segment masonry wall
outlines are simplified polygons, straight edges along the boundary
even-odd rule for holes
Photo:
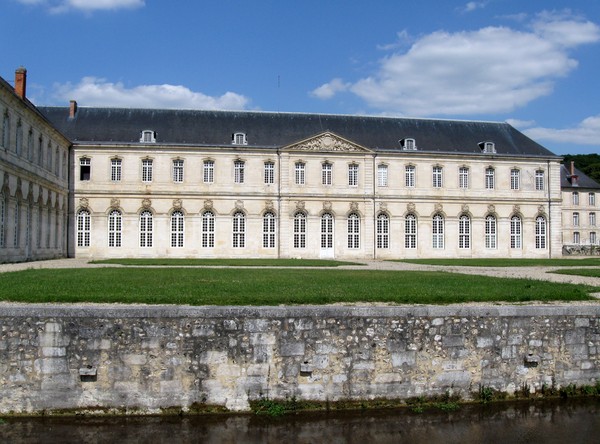
[[[524,306],[311,307],[176,307],[88,305],[64,306],[1,304],[0,309],[0,412],[36,412],[55,409],[117,408],[156,412],[165,407],[190,407],[193,403],[223,406],[235,411],[248,410],[250,400],[262,398],[283,399],[294,396],[302,400],[365,400],[379,398],[401,399],[452,392],[466,398],[483,386],[509,392],[528,387],[533,393],[543,387],[594,384],[600,377],[600,305]]]

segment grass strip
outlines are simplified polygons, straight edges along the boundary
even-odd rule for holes
[[[600,290],[596,287],[521,279],[511,279],[440,272],[300,269],[266,269],[144,268],[97,268],[93,269],[34,269],[2,274],[0,281],[0,299],[7,301],[54,303],[75,303],[80,302],[203,305],[276,305],[352,303],[441,304],[471,302],[511,302],[592,300],[588,293]]]
[[[573,275],[589,277],[599,277],[600,279],[600,269],[567,269],[563,270],[556,270],[551,272],[557,274]]]
[[[240,266],[247,267],[251,266],[264,267],[334,267],[350,265],[364,265],[360,263],[330,260],[294,259],[209,259],[187,258],[149,258],[145,259],[133,258],[120,258],[116,259],[111,259],[92,261],[89,263],[96,264],[114,264],[130,266]]]
[[[600,266],[600,258],[584,258],[562,259],[510,259],[500,258],[496,259],[492,258],[486,259],[468,258],[462,259],[411,259],[395,260],[392,262],[403,262],[417,264],[447,266],[493,267],[532,267],[536,266],[543,267],[561,267],[596,266]]]

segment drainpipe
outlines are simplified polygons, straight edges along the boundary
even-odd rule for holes
[[[373,259],[377,259],[377,237],[376,239],[377,233],[377,219],[376,212],[377,214],[376,205],[376,186],[377,176],[376,163],[377,153],[374,153],[372,160],[373,164],[372,171],[372,190],[373,218],[373,228],[372,226],[373,234],[372,250],[373,249],[372,255]]]
[[[551,207],[551,191],[550,184],[551,186],[550,174],[550,161],[548,158],[547,163],[547,172],[548,170],[547,178],[548,200],[548,240],[549,240],[548,244],[549,258],[552,258],[552,231]]]
[[[281,217],[282,219],[281,210],[281,170],[280,151],[278,148],[276,152],[277,156],[277,169],[276,171],[278,180],[277,181],[277,212],[278,216],[277,221],[278,229],[277,238],[278,236],[277,243],[277,258],[280,259],[281,257]]]

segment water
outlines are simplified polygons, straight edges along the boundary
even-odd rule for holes
[[[526,402],[487,406],[463,406],[458,411],[450,413],[436,411],[417,414],[404,409],[398,410],[299,414],[275,418],[252,415],[221,415],[178,417],[128,417],[8,418],[0,426],[0,443],[75,443],[79,444],[98,443],[219,443],[288,443],[292,444],[325,443],[343,444],[398,443],[432,444],[437,443],[508,443],[512,444],[525,443],[600,443],[600,398],[563,401]]]

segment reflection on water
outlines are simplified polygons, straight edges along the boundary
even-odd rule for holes
[[[404,409],[398,410],[305,414],[273,418],[255,415],[172,417],[130,417],[8,418],[0,426],[0,442],[5,443],[217,443],[332,443],[336,444],[403,443],[429,444],[436,443],[600,443],[600,399],[585,399],[575,401],[524,402],[489,406],[463,406],[459,411],[450,413],[432,412],[417,414]]]

